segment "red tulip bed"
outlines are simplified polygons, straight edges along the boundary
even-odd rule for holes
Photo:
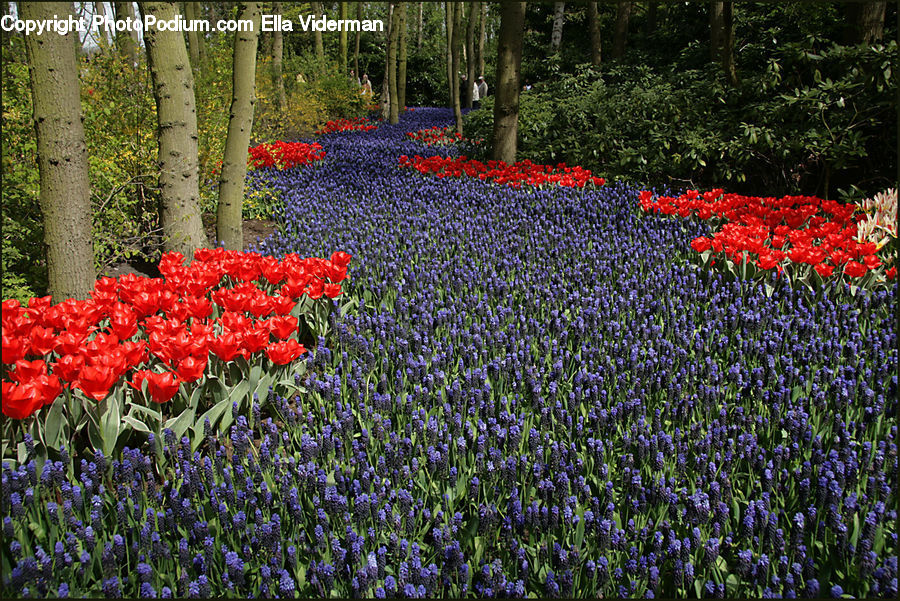
[[[181,253],[167,253],[159,263],[162,279],[131,275],[98,279],[89,300],[68,300],[52,306],[50,297],[32,298],[26,308],[13,299],[2,303],[2,413],[14,420],[7,420],[4,428],[15,428],[19,422],[48,407],[38,420],[29,420],[33,438],[53,449],[86,426],[92,443],[106,452],[114,448],[117,438],[129,429],[153,432],[169,426],[179,435],[192,425],[224,418],[232,399],[269,388],[307,351],[299,339],[300,320],[326,322],[331,300],[341,295],[351,256],[337,251],[329,259],[305,258],[290,253],[282,259],[221,249],[197,249],[192,263],[185,265]],[[177,408],[184,410],[163,424],[163,411],[152,407],[172,402],[179,390],[183,393]],[[6,431],[2,440],[23,440]],[[250,378],[244,389],[238,384]]]
[[[885,238],[878,242],[868,239],[858,231],[858,224],[867,218],[858,206],[809,196],[760,197],[744,196],[716,189],[703,193],[692,189],[677,197],[655,196],[651,191],[642,191],[638,197],[642,211],[684,217],[694,216],[720,226],[711,237],[699,236],[691,242],[691,247],[713,265],[719,256],[722,265],[733,271],[743,267],[745,278],[747,266],[753,271],[764,275],[773,271],[809,285],[818,276],[820,282],[829,277],[839,278],[854,286],[868,286],[882,284],[896,277],[896,266],[887,267],[885,261],[891,262],[889,253],[879,254],[886,245]]]
[[[401,167],[412,168],[423,174],[434,174],[437,178],[450,177],[456,178],[465,176],[476,177],[482,180],[489,180],[515,188],[519,188],[524,184],[535,186],[552,185],[582,188],[589,184],[600,187],[605,184],[605,178],[593,176],[589,170],[576,166],[570,167],[562,163],[555,166],[536,164],[528,160],[520,161],[513,164],[492,160],[486,163],[463,156],[457,157],[448,157],[434,156],[426,158],[416,155],[412,158],[402,154],[398,159]]]
[[[249,167],[252,169],[268,167],[275,167],[282,170],[310,164],[323,159],[326,154],[321,145],[317,143],[310,144],[299,142],[289,142],[277,141],[273,143],[261,144],[249,149]]]
[[[315,132],[317,134],[323,134],[353,131],[369,131],[377,129],[378,126],[372,124],[365,118],[357,118],[355,119],[340,119],[326,122],[324,126]]]
[[[413,140],[427,146],[445,146],[465,141],[475,144],[479,144],[481,140],[470,140],[465,138],[451,126],[422,129],[415,132],[407,132],[407,136]]]

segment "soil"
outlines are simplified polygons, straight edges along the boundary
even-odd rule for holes
[[[118,263],[105,270],[100,276],[118,277],[130,273],[141,276],[160,277],[159,272],[155,263],[140,259],[135,259],[129,262]],[[255,245],[275,232],[277,224],[274,220],[244,219],[243,224],[244,250],[248,250],[251,245]],[[211,244],[216,240],[215,222],[215,214],[204,214],[202,218],[205,230]]]

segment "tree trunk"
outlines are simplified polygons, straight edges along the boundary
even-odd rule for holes
[[[617,10],[613,44],[613,58],[621,59],[624,55],[629,21],[632,8],[632,3],[628,1],[620,1],[617,4]]]
[[[501,2],[501,20],[498,43],[498,52],[496,74],[496,89],[494,105],[494,122],[491,143],[492,158],[513,164],[516,158],[519,99],[519,85],[525,10],[525,2]]]
[[[396,59],[399,41],[400,23],[400,14],[401,8],[394,3],[390,21],[390,39],[388,47],[387,60],[387,65],[389,88],[389,123],[396,124],[399,122],[399,103],[397,81],[397,63]]]
[[[598,68],[601,64],[601,39],[598,15],[597,2],[588,2],[588,21],[591,50],[591,63]]]
[[[736,71],[734,55],[734,40],[733,1],[725,1],[723,4],[723,17],[722,64],[725,75],[730,86],[735,87],[739,84],[739,80]]]
[[[424,11],[424,2],[418,2],[418,16],[417,39],[417,49],[422,50],[423,40]]]
[[[466,108],[473,108],[473,95],[476,78],[475,45],[475,38],[477,19],[480,12],[480,2],[469,2],[468,21],[466,35],[467,61],[466,62],[467,84],[465,99],[465,104]]]
[[[479,35],[477,52],[478,54],[478,71],[479,75],[484,75],[485,71],[485,54],[484,49],[486,41],[487,2],[480,2],[481,6],[479,22]]]
[[[61,36],[54,33],[24,36],[30,74],[40,182],[40,206],[43,214],[44,236],[49,275],[49,293],[56,303],[70,298],[83,299],[88,298],[95,282],[88,155],[83,128],[78,72],[72,36],[78,36],[76,32]],[[18,4],[20,20],[64,19],[72,15],[72,4],[60,2],[47,3],[23,2]]]
[[[98,45],[101,51],[106,51],[109,47],[109,38],[105,27],[99,27],[97,34],[98,35],[97,39]],[[105,4],[104,2],[94,2],[94,11],[97,16],[106,19],[107,15]]]
[[[217,238],[230,250],[243,250],[242,223],[242,204],[247,168],[247,158],[254,114],[256,58],[261,17],[258,2],[247,2],[239,4],[239,20],[253,20],[254,26],[253,31],[240,31],[235,33],[233,57],[233,79],[231,108],[220,182],[217,212]]]
[[[199,74],[201,70],[200,44],[199,40],[202,34],[195,31],[186,31],[187,37],[190,62],[195,74]],[[184,2],[185,19],[189,21],[194,20],[199,18],[197,12],[197,5],[193,2]]]
[[[554,18],[551,35],[550,54],[555,54],[559,52],[562,36],[565,14],[565,2],[554,2]]]
[[[450,99],[449,106],[452,108],[456,103],[459,91],[459,84],[453,68],[453,32],[455,9],[455,2],[445,2],[446,53],[448,83],[450,95]]]
[[[850,45],[863,44],[869,44],[882,40],[886,8],[886,2],[870,1],[862,2],[849,2],[845,4],[846,14],[845,42]]]
[[[341,27],[339,34],[340,62],[341,70],[342,75],[347,76],[348,54],[348,35],[345,27]],[[345,21],[348,16],[348,9],[346,0],[339,2],[339,8],[340,20]]]
[[[461,108],[462,98],[460,92],[459,72],[460,74],[462,48],[464,40],[463,23],[463,16],[464,8],[462,4],[455,4],[454,16],[452,54],[453,71],[457,80],[457,94],[455,102],[453,106],[457,132],[462,134],[463,130],[462,115]],[[472,85],[468,80],[464,85],[468,87]]]
[[[279,30],[272,33],[272,77],[275,90],[277,105],[277,110],[279,114],[283,114],[287,105],[283,74],[283,33]],[[273,2],[273,14],[281,15],[283,12],[283,7],[281,2]]]
[[[725,34],[724,29],[725,25],[724,20],[724,1],[712,1],[710,4],[709,21],[710,29],[710,60],[713,62],[718,62],[722,60],[722,53]]]
[[[116,44],[119,51],[122,55],[128,58],[131,65],[136,65],[138,60],[137,50],[139,46],[139,41],[136,31],[124,31],[116,33]],[[116,19],[123,21],[127,19],[134,21],[135,17],[134,7],[132,2],[114,2],[114,8]]]
[[[359,70],[359,57],[361,37],[361,30],[357,29],[355,33],[355,40],[353,64],[354,68],[354,73],[358,79],[362,76]],[[362,13],[362,2],[356,2],[356,19],[361,22],[363,18]]]
[[[398,111],[405,111],[406,95],[407,59],[407,2],[399,2],[399,26],[398,49],[397,83],[398,103]]]
[[[382,104],[382,117],[385,121],[389,120],[390,112],[390,79],[389,75],[391,62],[389,55],[390,53],[392,26],[394,11],[394,7],[393,3],[388,3],[388,13],[387,17],[388,28],[385,33],[385,68],[382,83],[381,106]]]
[[[199,204],[198,138],[193,78],[183,35],[176,31],[161,31],[152,27],[144,36],[157,110],[158,130],[158,152],[161,222],[164,232],[164,250],[176,251],[190,257],[195,249],[209,246],[202,223]],[[174,2],[140,2],[142,16],[154,15],[159,21],[168,21],[176,18],[177,10]]]
[[[647,22],[647,34],[652,35],[656,33],[658,21],[658,2],[652,1],[648,3]]]
[[[322,32],[317,29],[314,32],[315,51],[317,59],[324,60],[325,56],[323,37]],[[323,6],[321,2],[312,2],[313,17],[318,18],[324,14]]]

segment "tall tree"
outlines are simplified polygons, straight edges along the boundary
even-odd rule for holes
[[[139,41],[136,30],[130,31],[117,31],[115,39],[118,50],[121,54],[129,59],[130,64],[135,65],[138,59],[137,50],[139,47]],[[117,20],[123,21],[129,19],[134,21],[135,17],[134,7],[132,2],[115,2],[114,5],[115,16]]]
[[[468,84],[466,88],[465,101],[465,106],[472,109],[473,101],[474,83],[476,79],[475,40],[477,21],[480,10],[480,2],[469,2],[468,20],[466,34],[466,47],[467,51],[466,70]]]
[[[652,35],[656,32],[658,23],[658,2],[654,1],[648,2],[646,30],[648,35]]]
[[[868,1],[849,2],[845,3],[846,24],[845,35],[845,42],[850,45],[863,44],[869,44],[882,39],[887,2],[867,0]]]
[[[105,51],[109,46],[108,31],[103,27],[99,27],[97,34],[97,41],[100,48]],[[106,7],[104,2],[94,2],[94,12],[96,16],[105,19],[107,18],[107,14]]]
[[[164,232],[164,249],[191,256],[194,250],[209,245],[202,223],[199,202],[199,181],[198,138],[193,77],[183,36],[180,32],[150,28],[144,35],[157,112],[157,128],[161,224]],[[176,18],[177,10],[175,2],[139,2],[142,16],[154,16],[159,21],[168,21]]]
[[[455,19],[455,3],[451,2],[445,2],[446,57],[446,63],[449,90],[450,94],[450,102],[449,106],[452,108],[456,102],[459,93],[458,74],[454,74],[453,61],[453,31]]]
[[[202,31],[187,31],[191,64],[196,73],[202,73],[202,66],[205,59],[205,39]],[[199,20],[201,13],[199,2],[185,2],[185,18],[189,20]]]
[[[423,43],[424,15],[424,2],[418,2],[418,15],[417,38],[417,49],[421,51]]]
[[[256,58],[261,17],[258,2],[239,3],[239,20],[254,22],[253,31],[239,31],[235,33],[233,54],[232,95],[229,123],[220,181],[216,228],[218,240],[229,250],[243,250],[242,223],[242,204],[247,168],[247,158],[254,114]]]
[[[353,59],[354,73],[358,79],[361,75],[359,68],[359,59],[361,36],[361,29],[357,28],[355,34],[354,55]],[[356,2],[356,19],[361,22],[363,18],[362,9],[362,2]]]
[[[632,9],[632,2],[619,0],[617,3],[617,9],[613,43],[613,58],[622,58],[624,55],[630,17]]]
[[[272,35],[272,71],[271,73],[275,90],[277,105],[277,109],[280,115],[285,111],[287,103],[283,75],[283,33],[279,30],[275,30]],[[283,9],[282,2],[273,2],[273,14],[280,15],[283,13]]]
[[[737,86],[739,81],[736,70],[734,54],[734,20],[733,15],[734,5],[734,1],[725,1],[723,4],[723,32],[721,62],[726,79],[731,86]]]
[[[453,26],[452,47],[452,58],[453,70],[456,80],[457,95],[453,107],[457,132],[462,134],[463,130],[463,124],[461,108],[462,98],[460,94],[460,84],[459,80],[462,49],[464,39],[463,22],[464,5],[455,3],[455,9],[453,13],[454,22]],[[472,85],[472,81],[467,81],[465,85],[468,87]]]
[[[514,164],[516,159],[520,79],[520,73],[525,12],[525,2],[514,2],[506,1],[501,3],[501,19],[498,43],[498,51],[496,73],[496,89],[494,105],[494,119],[491,146],[492,158]]]
[[[486,32],[487,10],[487,2],[480,2],[481,8],[479,12],[479,34],[477,48],[477,69],[479,75],[484,75],[485,69],[485,54]]]
[[[348,58],[348,35],[346,27],[341,27],[339,33],[339,41],[341,73],[346,76],[347,72]],[[339,2],[339,17],[341,21],[346,21],[348,16],[348,9],[346,0]]]
[[[587,3],[588,13],[588,23],[590,40],[591,54],[591,63],[598,68],[601,64],[601,36],[600,34],[597,2],[592,1]]]
[[[397,3],[392,3],[393,9],[391,12],[390,25],[390,38],[388,46],[387,61],[388,80],[389,120],[390,124],[395,124],[399,122],[399,101],[397,83],[397,63],[396,59],[399,41],[400,23],[400,9]]]
[[[558,2],[554,2],[554,17],[551,34],[550,54],[558,53],[560,48],[565,16],[565,2],[556,1]]]
[[[710,3],[709,17],[710,35],[710,61],[717,62],[722,59],[722,53],[725,34],[724,29],[725,25],[724,16],[724,2],[720,0],[715,0]]]
[[[407,61],[407,2],[399,2],[399,26],[398,49],[397,83],[398,103],[398,107],[399,111],[405,111],[406,95]]]
[[[82,120],[80,90],[73,38],[76,32],[62,36],[52,33],[24,36],[31,82],[40,184],[39,200],[44,222],[44,238],[49,275],[49,292],[55,303],[70,298],[84,299],[89,296],[96,278],[94,266],[88,157]],[[64,19],[72,15],[72,4],[61,2],[43,3],[22,1],[19,5],[20,18],[30,20]]]
[[[323,36],[321,31],[315,28],[314,33],[315,52],[317,59],[324,60],[325,56]],[[313,17],[317,18],[324,14],[323,6],[321,2],[312,2],[311,4],[313,12]]]
[[[387,6],[388,12],[388,26],[385,32],[385,68],[382,87],[381,101],[382,109],[382,118],[388,121],[390,114],[390,96],[391,92],[390,79],[390,69],[391,61],[388,56],[390,52],[391,36],[391,29],[395,7],[390,1]]]

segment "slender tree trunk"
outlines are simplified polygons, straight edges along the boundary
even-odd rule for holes
[[[554,2],[554,18],[551,35],[550,54],[555,54],[559,52],[561,42],[565,16],[565,2],[558,2]]]
[[[871,44],[883,38],[883,33],[886,9],[886,1],[868,1],[845,3],[846,24],[845,35],[845,42],[850,45],[863,44]]]
[[[513,164],[516,159],[520,80],[520,72],[525,11],[525,2],[507,2],[501,2],[501,20],[498,43],[498,51],[496,77],[496,89],[494,105],[494,123],[491,142],[492,158]]]
[[[445,2],[446,50],[447,71],[450,99],[449,106],[452,108],[457,101],[459,90],[459,86],[456,74],[454,73],[453,60],[453,33],[455,10],[455,2]]]
[[[647,21],[647,34],[652,35],[656,33],[658,21],[658,2],[652,1],[648,2]]]
[[[709,21],[710,29],[710,60],[713,62],[718,62],[722,60],[722,53],[725,34],[724,29],[725,25],[724,20],[724,1],[712,1],[710,4]]]
[[[473,108],[473,95],[476,78],[475,41],[477,18],[480,11],[480,2],[469,2],[468,21],[466,35],[467,61],[466,61],[467,85],[465,99],[465,104],[466,108]]]
[[[613,44],[613,58],[621,59],[624,55],[628,30],[629,21],[632,8],[632,2],[619,0],[617,3],[617,11]]]
[[[83,129],[78,71],[72,36],[78,36],[76,32],[63,37],[54,33],[24,36],[30,74],[40,182],[40,202],[44,223],[44,240],[49,274],[49,292],[55,303],[71,298],[87,299],[96,280],[92,242],[92,226],[88,153]],[[43,3],[22,1],[18,6],[20,19],[34,20],[65,19],[72,14],[72,4],[61,2]]]
[[[128,58],[131,65],[136,65],[138,60],[137,50],[139,46],[139,42],[136,31],[124,31],[116,33],[116,44],[119,51],[122,55]],[[134,21],[135,17],[134,7],[132,2],[114,2],[114,10],[116,19],[123,21],[127,19]]]
[[[325,57],[324,44],[322,32],[317,29],[314,32],[315,51],[317,59],[324,60]],[[323,6],[321,2],[311,2],[314,18],[317,18],[324,14]]]
[[[424,15],[424,2],[418,2],[418,16],[417,39],[417,49],[421,51],[423,43]]]
[[[357,78],[361,78],[361,74],[359,70],[359,57],[361,37],[361,30],[357,29],[355,36],[354,55],[353,60],[354,72]],[[362,13],[362,2],[356,2],[356,17],[357,21],[362,21],[363,18]]]
[[[485,71],[485,54],[484,49],[486,41],[487,2],[481,2],[481,7],[479,19],[479,33],[477,53],[478,53],[478,71],[479,75],[484,75]]]
[[[106,51],[109,47],[109,38],[107,34],[107,30],[103,27],[98,27],[98,45],[102,51]],[[107,15],[105,3],[103,2],[94,2],[94,10],[96,15],[105,19]]]
[[[461,109],[462,97],[459,92],[460,88],[459,75],[461,67],[461,60],[462,48],[464,40],[463,19],[464,6],[461,4],[455,4],[454,16],[452,53],[453,71],[456,78],[457,96],[453,107],[454,111],[457,132],[462,134],[463,130],[462,115]],[[468,87],[473,84],[468,80],[465,85]]]
[[[723,4],[723,33],[722,64],[728,84],[733,87],[738,86],[739,81],[736,70],[734,55],[734,32],[733,11],[734,5],[733,1],[725,1]]]
[[[217,238],[230,250],[243,250],[242,223],[242,204],[247,168],[247,158],[254,114],[256,58],[260,25],[260,10],[257,2],[246,2],[239,5],[239,20],[254,21],[254,31],[240,31],[235,33],[233,57],[233,79],[231,108],[220,182],[217,215]]]
[[[601,39],[598,15],[597,2],[588,2],[588,22],[591,50],[591,63],[598,68],[601,64]]]
[[[407,2],[399,2],[399,26],[398,49],[397,83],[398,99],[398,108],[400,112],[405,111],[406,101],[407,56]]]
[[[396,59],[399,41],[400,23],[400,13],[401,9],[398,5],[394,4],[390,22],[390,38],[387,57],[387,64],[389,88],[389,123],[394,124],[399,123],[399,103],[397,81],[397,63]]]
[[[199,39],[202,35],[196,31],[186,31],[190,61],[195,74],[201,73],[201,62],[199,44]],[[184,2],[185,19],[189,21],[198,19],[197,11],[197,7],[194,2]]]
[[[388,12],[387,19],[388,27],[385,33],[385,68],[382,83],[381,106],[382,104],[382,116],[383,120],[388,121],[390,114],[390,78],[389,74],[391,62],[389,55],[390,54],[391,38],[394,11],[394,7],[393,3],[388,3]]]
[[[279,30],[272,33],[272,76],[277,102],[277,110],[279,114],[283,114],[287,105],[283,74],[283,33]],[[283,9],[282,2],[273,2],[273,14],[279,15],[283,14]]]
[[[346,28],[341,27],[339,34],[341,73],[345,76],[347,75],[348,55],[348,34]],[[340,18],[343,22],[348,18],[348,9],[347,2],[341,1],[339,4],[339,10]]]
[[[194,83],[183,35],[176,31],[162,31],[152,28],[145,33],[145,43],[157,109],[159,148],[158,152],[161,223],[165,234],[164,249],[191,256],[194,250],[209,245],[202,223],[199,204],[198,138],[194,92]],[[175,19],[177,10],[174,2],[140,2],[142,16],[154,15],[160,22]]]

